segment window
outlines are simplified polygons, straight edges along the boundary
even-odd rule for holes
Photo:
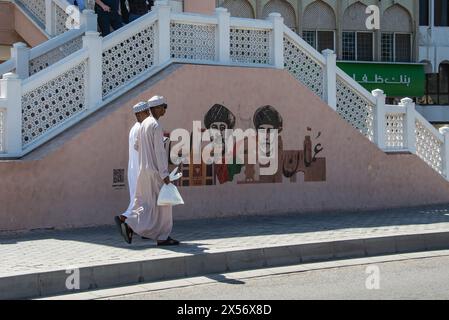
[[[334,44],[334,32],[332,31],[317,31],[318,39],[318,43],[317,50],[320,52],[324,51],[322,50],[330,49],[335,51]]]
[[[411,34],[399,33],[382,33],[381,38],[381,57],[382,61],[387,62],[411,62],[412,57],[412,53]]]
[[[429,20],[429,0],[420,0],[419,7],[419,20],[420,26],[428,26],[430,25]]]
[[[353,61],[351,60],[356,60],[356,49],[355,32],[343,32],[342,43],[343,44],[342,49],[342,59],[344,60],[348,60]]]
[[[393,62],[394,60],[394,34],[392,33],[382,33],[381,38],[381,60],[385,62]]]
[[[334,39],[335,35],[334,31],[304,31],[303,34],[303,39],[318,51],[321,52],[326,49],[330,49],[335,51]]]
[[[449,105],[449,63],[443,63],[440,65],[439,72],[439,104],[444,105]]]
[[[343,32],[342,40],[343,42],[343,46],[342,59],[345,60],[370,61],[374,60],[374,42],[373,32]]]
[[[426,75],[426,81],[425,96],[418,102],[425,105],[449,105],[449,63],[442,63],[439,68],[439,73],[431,73]]]
[[[434,0],[434,8],[435,26],[445,27],[449,27],[449,1],[447,0]]]
[[[316,32],[314,31],[304,31],[303,34],[303,39],[310,45],[315,48],[316,48]]]

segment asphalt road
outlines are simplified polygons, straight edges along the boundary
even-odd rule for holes
[[[200,300],[207,299],[251,300],[256,299],[266,300],[279,299],[364,299],[449,299],[449,256],[444,256],[391,262],[315,270],[248,279],[228,279],[224,276],[218,277],[215,283],[147,292],[132,295],[116,296],[110,299],[132,299],[139,300],[170,299]]]

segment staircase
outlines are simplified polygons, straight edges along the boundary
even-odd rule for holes
[[[50,38],[60,35],[80,24],[80,15],[71,8],[73,8],[70,3],[65,0],[14,0],[14,2],[28,17],[31,20]],[[86,0],[87,9],[93,9],[95,0]]]
[[[65,31],[61,25],[64,15],[60,12],[62,0],[17,0],[17,4],[25,6],[45,28],[54,38],[32,50],[19,45],[15,45],[13,58],[0,66],[0,73],[3,77],[0,83],[0,159],[17,159],[22,157],[159,72],[174,63],[197,64],[285,69],[298,81],[322,99],[336,112],[363,135],[386,153],[410,153],[415,154],[446,179],[449,179],[449,132],[439,132],[418,113],[412,100],[407,98],[398,105],[385,105],[385,94],[380,89],[370,93],[336,66],[336,55],[329,49],[320,54],[295,33],[284,25],[282,16],[274,12],[267,20],[231,18],[226,9],[217,8],[214,16],[174,13],[166,1],[157,1],[152,12],[104,38],[100,37],[96,30],[95,14],[88,10],[83,12],[80,29]],[[51,15],[56,13],[58,17],[49,28],[47,13]],[[57,10],[48,10],[48,2],[55,6]]]

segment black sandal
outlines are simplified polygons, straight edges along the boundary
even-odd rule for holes
[[[119,216],[115,216],[114,219],[116,225],[119,232],[121,236],[124,236],[122,230],[122,223],[123,223],[120,218]]]
[[[133,231],[127,224],[128,223],[123,222],[121,226],[122,233],[125,241],[129,244],[131,244],[132,243]]]
[[[167,240],[162,241],[158,241],[157,244],[159,246],[173,246],[178,245],[181,243],[177,240],[173,239],[170,237],[168,237]]]

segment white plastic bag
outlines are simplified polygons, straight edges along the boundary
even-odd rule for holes
[[[184,202],[176,186],[171,183],[169,184],[164,184],[161,189],[158,197],[157,204],[159,206],[174,206],[184,204]],[[175,181],[182,177],[182,173],[176,174],[178,167],[177,167],[169,174],[170,181]]]
[[[184,202],[179,192],[176,187],[176,186],[171,183],[169,184],[164,184],[161,189],[158,197],[157,204],[159,206],[174,206],[184,204]]]

